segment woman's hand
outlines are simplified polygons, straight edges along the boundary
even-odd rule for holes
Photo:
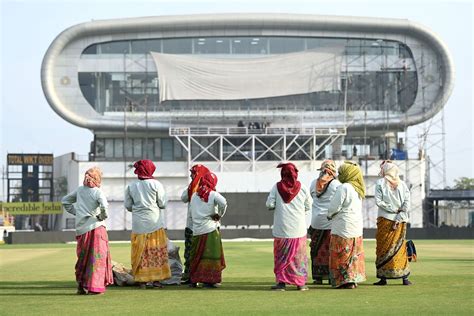
[[[213,219],[215,221],[219,221],[221,217],[219,214],[213,214],[215,215],[211,215],[211,219]]]

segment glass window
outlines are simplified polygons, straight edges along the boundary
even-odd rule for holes
[[[161,40],[155,39],[151,39],[153,40],[135,40],[131,42],[132,55],[133,54],[147,54],[150,52],[161,52]]]
[[[130,42],[128,41],[115,41],[117,42],[112,42],[104,43],[100,44],[100,53],[103,54],[129,54],[130,52],[129,46]]]
[[[230,54],[230,39],[222,38],[199,38],[193,40],[194,44],[194,54]]]
[[[190,39],[182,38],[180,39],[167,39],[163,40],[163,53],[178,54],[191,54],[192,52],[192,40]]]
[[[284,37],[280,38],[270,38],[269,41],[270,50],[270,54],[280,54],[294,52],[303,51],[304,49],[304,39],[302,38],[287,38]]]
[[[154,140],[152,139],[146,138],[143,140],[144,154],[144,158],[147,159],[153,159],[154,157]]]
[[[232,54],[268,54],[268,49],[267,45],[268,41],[266,38],[256,37],[252,37],[248,38],[245,37],[241,38],[234,38],[232,41]]]
[[[122,158],[123,156],[123,139],[115,139],[114,142],[115,143],[114,150],[114,156],[117,158]]]
[[[162,155],[162,161],[172,161],[173,159],[173,139],[169,138],[163,138],[162,140],[161,138],[162,151],[161,149]]]
[[[409,48],[404,44],[400,43],[399,46],[399,57],[402,58],[411,58],[411,54]]]
[[[125,158],[132,158],[133,156],[133,149],[132,144],[133,144],[131,139],[126,139],[125,144]]]
[[[183,158],[183,154],[184,150],[178,140],[174,139],[174,157],[175,159],[179,159]]]
[[[89,46],[81,53],[86,55],[93,54],[97,54],[98,48],[98,44],[94,44]]]
[[[309,49],[314,49],[327,47],[338,46],[346,45],[347,41],[346,39],[330,38],[309,38],[305,40],[307,41],[306,47],[309,51]]]
[[[105,157],[110,158],[112,158],[114,154],[114,144],[113,139],[106,139],[105,142]]]
[[[348,55],[352,55],[361,56],[362,54],[362,45],[361,40],[357,40],[357,39],[355,40],[348,40],[346,44],[346,54]]]
[[[381,40],[368,40],[366,41],[362,41],[361,46],[362,44],[362,54],[369,55],[382,55],[382,51],[384,44],[385,43]]]
[[[79,72],[78,75],[79,85],[82,93],[85,98],[90,105],[91,105],[94,109],[97,101],[97,92],[96,85],[97,85],[95,73],[83,72]]]
[[[155,148],[154,155],[159,161],[161,158],[161,140],[160,138],[156,138],[155,140],[154,138],[154,150]]]
[[[95,156],[98,157],[104,157],[105,155],[105,144],[104,139],[100,138],[97,138],[95,142]]]
[[[141,158],[143,157],[142,146],[142,139],[133,139],[133,157],[136,158]]]

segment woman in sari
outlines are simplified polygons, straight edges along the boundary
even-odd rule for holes
[[[276,167],[281,169],[281,181],[275,184],[271,190],[267,200],[266,205],[269,210],[274,210],[274,219],[272,232],[274,237],[274,271],[277,285],[271,287],[272,290],[284,291],[287,284],[296,285],[298,290],[302,291],[309,290],[305,284],[307,279],[307,269],[308,263],[306,251],[307,230],[306,229],[306,213],[310,211],[312,200],[308,189],[297,180],[298,174],[298,170],[294,164],[290,163],[281,163]]]
[[[215,190],[217,183],[217,178],[215,174],[209,172],[204,175],[199,183],[199,188],[196,194],[192,195],[189,207],[191,211],[193,234],[190,255],[190,287],[196,287],[198,283],[203,283],[204,287],[216,288],[222,282],[222,271],[226,268],[219,226],[219,221],[225,213],[227,202],[225,198]]]
[[[141,289],[146,289],[146,284],[149,283],[156,287],[162,287],[159,281],[172,277],[168,261],[167,240],[167,236],[165,232],[161,210],[165,208],[167,203],[166,193],[161,183],[153,178],[153,174],[156,168],[151,160],[139,160],[134,165],[135,169],[134,173],[137,174],[139,180],[127,186],[124,199],[125,208],[132,213],[131,257],[132,271],[135,282],[139,283]]]
[[[373,285],[387,285],[387,279],[402,279],[402,285],[409,285],[413,284],[407,279],[410,273],[406,245],[406,233],[408,218],[408,211],[410,204],[410,192],[406,184],[399,177],[399,170],[397,166],[390,161],[384,161],[381,165],[380,179],[376,182],[375,191],[375,198],[378,210],[376,241],[376,262],[377,278],[381,279]]]
[[[319,177],[312,182],[310,188],[310,192],[313,199],[311,225],[309,229],[311,240],[310,247],[311,251],[310,253],[312,261],[312,277],[315,284],[322,284],[324,279],[329,280],[329,248],[331,229],[331,224],[327,218],[329,204],[337,189],[341,184],[336,178],[337,171],[335,162],[332,160],[326,160],[321,164]]]
[[[328,218],[331,222],[330,254],[329,265],[331,283],[333,287],[351,289],[357,287],[357,284],[366,280],[365,269],[365,257],[363,247],[363,231],[362,200],[365,196],[365,185],[360,167],[355,163],[347,161],[340,166],[338,179],[342,183],[338,188],[330,204],[328,211]]]
[[[182,192],[181,199],[184,203],[188,203],[187,219],[186,223],[185,232],[185,241],[184,260],[185,258],[184,266],[185,268],[182,277],[182,283],[187,285],[190,281],[189,278],[190,258],[190,254],[193,234],[192,225],[192,220],[190,207],[189,203],[194,193],[196,193],[199,188],[199,183],[201,179],[205,174],[210,172],[208,168],[200,164],[196,164],[190,169],[190,173],[191,181],[187,188]]]
[[[77,290],[77,294],[102,294],[106,291],[106,286],[113,283],[113,279],[111,259],[108,243],[108,237],[105,225],[108,204],[105,195],[100,189],[102,173],[99,168],[95,167],[88,170],[85,174],[83,185],[71,193],[65,196],[62,200],[63,207],[69,213],[75,216],[76,235],[77,247],[77,262],[75,268],[76,280],[78,285]]]

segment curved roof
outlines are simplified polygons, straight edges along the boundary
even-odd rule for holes
[[[44,57],[41,70],[41,79],[44,93],[53,110],[66,120],[76,125],[91,129],[116,129],[123,128],[123,118],[105,116],[96,112],[89,106],[85,106],[86,101],[69,92],[68,88],[79,90],[77,80],[77,63],[83,50],[93,43],[117,40],[157,37],[166,38],[200,36],[246,36],[264,35],[271,36],[317,36],[362,38],[369,37],[392,39],[407,42],[420,42],[433,50],[438,55],[442,65],[441,78],[442,86],[426,111],[415,112],[404,118],[403,125],[413,125],[429,119],[441,110],[451,94],[454,83],[454,68],[452,59],[446,46],[438,36],[424,26],[408,20],[398,19],[286,14],[268,14],[215,14],[149,17],[93,21],[72,26],[64,31],[53,41]],[[148,128],[168,128],[167,120],[155,120],[147,123]],[[402,118],[394,121],[394,125],[401,125]],[[138,129],[146,127],[143,125],[137,124]]]

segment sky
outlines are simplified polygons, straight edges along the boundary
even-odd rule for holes
[[[88,0],[35,0],[0,0],[1,39],[0,46],[0,71],[1,75],[0,94],[0,168],[6,165],[6,153],[52,153],[56,156],[71,152],[87,155],[93,136],[92,131],[74,126],[60,118],[49,106],[42,91],[40,79],[41,62],[48,47],[57,35],[67,28],[76,24],[93,20],[133,17],[206,13],[234,13],[238,12],[291,13],[396,18],[408,19],[422,24],[437,33],[447,45],[453,57],[456,71],[455,89],[444,108],[445,117],[447,184],[452,185],[454,179],[465,176],[474,178],[473,169],[474,118],[472,93],[473,87],[473,20],[473,4],[469,1],[414,0],[384,1],[308,1],[294,0],[290,1],[270,0],[212,1],[158,0],[154,1]],[[4,193],[2,188],[0,196]]]

